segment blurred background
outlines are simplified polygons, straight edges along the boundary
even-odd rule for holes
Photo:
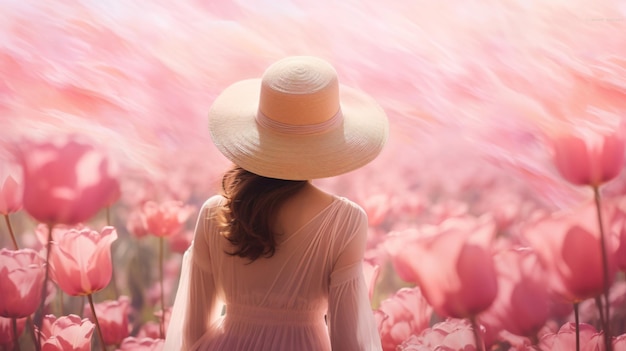
[[[333,63],[343,84],[361,89],[373,96],[388,113],[391,128],[388,146],[377,160],[366,167],[341,177],[316,181],[323,187],[352,198],[368,210],[372,232],[368,256],[380,257],[378,242],[382,235],[462,212],[493,212],[505,229],[517,218],[523,218],[526,203],[550,209],[564,208],[590,196],[587,189],[575,188],[557,177],[545,139],[572,119],[591,128],[620,125],[626,113],[626,0],[387,0],[292,0],[199,1],[195,0],[0,0],[0,176],[12,173],[19,180],[19,171],[13,156],[25,140],[54,140],[71,134],[105,150],[119,167],[122,198],[113,208],[113,219],[121,238],[114,247],[116,266],[133,277],[147,276],[136,263],[154,260],[150,248],[128,244],[131,210],[146,201],[178,200],[197,207],[219,189],[220,176],[229,164],[212,145],[207,128],[207,110],[218,93],[237,80],[259,77],[270,63],[289,55],[315,55]],[[385,273],[377,291],[377,300],[396,290],[401,282]],[[15,226],[27,244],[35,224],[28,216],[15,217]],[[626,186],[623,175],[603,189],[606,193],[622,194]],[[179,261],[174,261],[170,268],[174,286]],[[105,224],[104,213],[94,223]],[[123,282],[125,272],[115,278]]]
[[[545,149],[538,145],[543,134],[555,119],[578,117],[571,101],[592,101],[602,108],[604,119],[621,114],[626,103],[626,2],[621,0],[481,1],[331,1],[242,0],[238,1],[91,0],[75,1],[50,0],[34,1],[2,0],[0,10],[0,156],[10,168],[11,152],[23,139],[47,139],[74,133],[106,148],[125,173],[125,186],[138,191],[135,181],[148,182],[164,196],[187,200],[191,197],[203,198],[216,190],[216,181],[227,164],[211,144],[207,129],[206,112],[217,93],[236,80],[260,76],[271,62],[288,55],[314,55],[327,59],[336,67],[342,83],[367,91],[385,108],[391,121],[390,144],[381,157],[367,169],[370,192],[391,184],[400,190],[434,182],[436,187],[450,192],[505,172],[506,182],[540,190],[542,200],[558,205],[572,197],[571,191],[553,183],[550,167],[544,167]]]

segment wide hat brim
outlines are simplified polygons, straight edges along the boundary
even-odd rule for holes
[[[250,79],[235,83],[227,88],[216,98],[209,111],[209,127],[213,142],[221,153],[235,164],[253,173],[266,177],[290,180],[306,180],[330,177],[346,173],[359,168],[374,160],[380,153],[388,137],[388,122],[385,112],[372,98],[363,92],[343,85],[339,89],[341,110],[343,115],[343,123],[330,130],[321,133],[298,135],[282,133],[271,130],[257,123],[256,119],[259,103],[261,79]]]

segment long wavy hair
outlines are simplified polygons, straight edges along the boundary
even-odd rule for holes
[[[229,255],[247,258],[252,262],[261,257],[271,257],[275,254],[277,243],[276,238],[278,234],[272,230],[278,211],[285,200],[296,193],[306,185],[308,181],[291,181],[264,177],[245,170],[238,166],[235,166],[224,174],[222,182],[223,194],[226,199],[218,218],[221,234],[234,246],[234,251],[225,251]]]

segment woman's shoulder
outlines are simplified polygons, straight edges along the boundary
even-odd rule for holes
[[[348,198],[340,196],[335,196],[341,207],[346,211],[355,212],[355,214],[360,214],[358,215],[366,216],[366,212],[365,211],[360,205]]]
[[[202,208],[204,210],[208,210],[221,206],[226,200],[224,196],[217,194],[219,195],[214,195],[209,198],[203,203]]]
[[[345,197],[337,197],[335,201],[338,203],[337,218],[343,222],[347,227],[343,228],[351,233],[354,230],[361,230],[368,227],[368,217],[364,209],[359,205],[355,202]]]
[[[200,214],[205,216],[205,218],[210,218],[215,211],[217,209],[222,206],[225,202],[226,200],[224,196],[220,195],[213,195],[204,202],[199,212]]]

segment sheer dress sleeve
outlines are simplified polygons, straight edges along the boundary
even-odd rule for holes
[[[219,318],[222,308],[222,303],[218,300],[212,269],[211,258],[209,252],[210,218],[219,202],[219,198],[214,197],[206,201],[199,214],[195,230],[194,239],[191,245],[184,255],[180,280],[168,328],[164,350],[187,350],[204,335],[209,325]]]
[[[334,350],[357,351],[377,351],[382,350],[381,342],[375,322],[363,271],[363,260],[368,230],[367,215],[360,209],[350,215],[356,217],[348,220],[354,223],[352,227],[353,232],[340,247],[340,251],[334,264],[330,279],[329,296],[328,325],[332,348]]]

